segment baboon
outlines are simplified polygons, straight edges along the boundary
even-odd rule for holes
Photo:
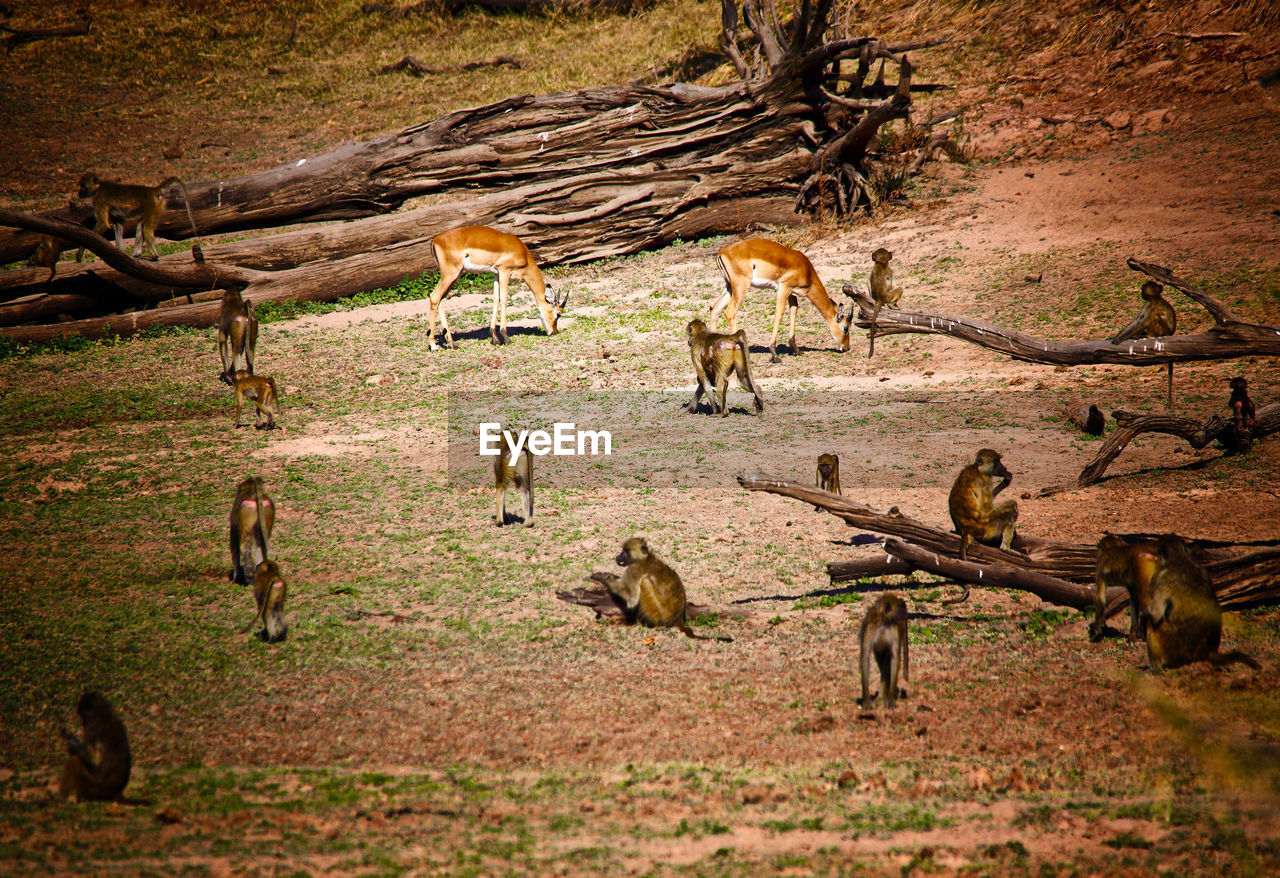
[[[254,621],[250,624],[250,629],[255,628],[260,624],[264,627],[256,635],[265,642],[274,643],[282,642],[287,637],[287,627],[283,615],[283,609],[287,588],[276,562],[264,561],[257,566],[253,588],[257,611]]]
[[[1156,571],[1151,580],[1147,614],[1146,639],[1151,669],[1156,672],[1204,660],[1218,667],[1240,662],[1258,670],[1259,664],[1244,652],[1218,653],[1222,627],[1222,615],[1207,571],[1192,559],[1183,540],[1174,534],[1165,534],[1156,540]]]
[[[703,320],[695,318],[688,323],[686,330],[692,361],[697,375],[694,397],[687,407],[688,412],[696,412],[701,395],[705,393],[713,412],[727,417],[726,396],[730,377],[736,376],[739,386],[753,394],[756,411],[761,412],[764,406],[761,394],[751,379],[748,352],[749,347],[743,329],[731,334],[709,333]]]
[[[463,271],[494,274],[494,302],[490,328],[491,343],[495,345],[507,344],[506,313],[509,296],[509,282],[512,277],[522,279],[530,289],[536,302],[542,327],[549,336],[558,332],[558,319],[567,306],[568,294],[558,298],[544,278],[526,245],[516,237],[484,226],[465,226],[443,232],[432,240],[433,251],[440,271],[440,278],[430,297],[430,350],[437,350],[435,327],[439,317],[446,339],[446,347],[455,347],[442,302]]]
[[[822,490],[839,495],[841,492],[839,480],[839,460],[838,455],[827,453],[819,455],[817,462],[816,487]],[[815,511],[820,511],[822,507],[814,506]]]
[[[804,254],[769,240],[756,238],[743,240],[722,248],[716,257],[725,280],[726,291],[710,308],[710,323],[714,327],[721,312],[725,312],[731,333],[737,330],[737,316],[748,289],[754,287],[774,289],[777,295],[770,347],[771,363],[778,363],[777,342],[780,327],[786,310],[790,308],[790,331],[789,346],[793,354],[799,354],[795,336],[795,325],[800,293],[807,296],[822,315],[841,351],[848,351],[850,347],[849,325],[854,314],[851,307],[847,321],[843,319],[809,260]]]
[[[1004,466],[998,453],[990,449],[981,449],[976,455],[974,463],[965,467],[956,478],[948,498],[948,507],[956,532],[961,536],[960,559],[967,561],[967,548],[973,541],[986,542],[999,539],[999,548],[1006,550],[1010,548],[1018,515],[1017,503],[1009,500],[994,505],[994,498],[1009,485],[1013,476]],[[957,604],[968,600],[970,591],[968,583],[962,583],[963,591],[957,598],[945,600],[944,604]]]
[[[254,359],[258,334],[258,322],[251,300],[244,300],[237,290],[229,290],[224,293],[216,336],[223,369],[219,379],[230,385],[234,383],[235,374],[242,369],[252,376],[254,369]]]
[[[1096,574],[1095,616],[1090,628],[1090,641],[1097,642],[1103,639],[1105,627],[1106,592],[1108,587],[1124,587],[1128,593],[1130,602],[1131,625],[1128,640],[1135,642],[1145,639],[1145,609],[1149,601],[1150,583],[1157,566],[1155,541],[1141,540],[1130,543],[1115,535],[1107,533],[1099,540]]]
[[[967,549],[972,541],[987,542],[1000,538],[1000,549],[1009,550],[1018,516],[1017,504],[1009,500],[993,506],[994,498],[1011,483],[1012,475],[1004,466],[998,453],[990,449],[981,449],[976,455],[974,463],[963,468],[953,484],[948,501],[949,510],[956,532],[961,535],[960,560],[967,560]]]
[[[588,578],[605,586],[621,604],[629,619],[648,627],[676,627],[689,638],[732,642],[730,637],[702,637],[693,632],[686,623],[686,598],[682,581],[673,569],[652,554],[645,538],[635,537],[625,541],[615,562],[626,569],[622,577],[607,572],[595,572]]]
[[[1248,395],[1247,390],[1248,382],[1243,376],[1237,376],[1228,380],[1231,390],[1229,405],[1231,409],[1233,421],[1238,430],[1246,433],[1252,429],[1256,418],[1256,412],[1254,404]]]
[[[181,188],[193,235],[199,235],[190,207],[185,184],[177,177],[168,177],[157,186],[134,185],[99,179],[93,172],[87,172],[81,178],[79,184],[79,198],[92,198],[95,221],[94,232],[100,235],[109,227],[114,227],[117,248],[123,250],[123,226],[128,220],[138,219],[133,253],[135,257],[141,255],[145,245],[153,261],[159,259],[154,237],[154,229],[162,208],[162,195],[167,188],[175,183]],[[111,217],[111,208],[123,211],[123,218]],[[81,247],[76,259],[84,252]]]
[[[870,691],[871,664],[873,656],[879,668],[881,685],[880,690],[881,697],[887,708],[893,708],[900,694],[899,673],[904,681],[909,679],[909,660],[907,627],[908,615],[905,603],[898,595],[886,594],[878,598],[864,616],[859,632],[860,661],[862,694],[859,704],[865,709],[870,709],[872,702]]]
[[[533,526],[533,484],[532,473],[533,456],[527,444],[522,448],[514,463],[510,462],[514,448],[504,430],[502,437],[502,450],[494,459],[493,467],[495,483],[496,499],[495,520],[499,527],[506,525],[506,514],[505,497],[508,489],[518,489],[521,495],[524,527]]]
[[[1169,336],[1175,334],[1177,319],[1175,310],[1161,295],[1163,289],[1162,285],[1149,279],[1142,286],[1140,295],[1143,300],[1143,304],[1137,316],[1123,329],[1109,340],[1113,344],[1118,344],[1122,341],[1131,339],[1154,338]],[[1168,386],[1167,403],[1170,409],[1173,405],[1173,363],[1168,363]]]
[[[241,482],[237,488],[230,516],[230,548],[233,564],[229,579],[237,584],[253,584],[257,569],[261,562],[268,560],[268,540],[272,533],[274,521],[274,504],[272,498],[266,493],[263,481],[260,477],[250,477]]]
[[[874,306],[869,336],[869,358],[873,355],[878,316],[881,307],[886,305],[891,307],[897,304],[903,293],[902,287],[893,287],[893,271],[889,264],[892,258],[892,253],[883,247],[872,252],[873,263],[868,282],[869,291],[874,301]]]
[[[119,799],[129,780],[131,769],[131,753],[125,726],[105,698],[96,692],[85,692],[78,701],[77,710],[83,729],[83,742],[64,728],[61,733],[69,754],[65,764],[60,783],[60,795],[80,801],[102,801]]]
[[[64,240],[51,235],[41,235],[36,249],[27,261],[27,265],[32,266],[44,267],[49,269],[49,275],[45,283],[52,281],[56,273],[57,265],[63,252],[71,247]]]
[[[255,376],[245,370],[238,370],[235,374],[234,386],[236,405],[235,427],[240,427],[243,404],[246,398],[254,403],[256,412],[254,425],[256,429],[275,429],[274,417],[277,398],[277,393],[273,378],[269,376]]]

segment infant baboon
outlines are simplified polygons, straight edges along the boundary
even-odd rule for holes
[[[872,657],[876,661],[880,674],[880,695],[887,708],[893,708],[900,694],[899,673],[903,680],[909,679],[909,661],[907,628],[908,612],[905,604],[897,595],[885,594],[876,600],[867,612],[860,627],[859,638],[862,697],[858,703],[865,709],[871,708],[870,682]]]
[[[77,710],[83,729],[83,742],[64,728],[61,733],[69,754],[65,764],[60,783],[60,791],[63,796],[80,801],[118,800],[129,780],[131,769],[131,753],[125,727],[104,697],[95,692],[85,692],[79,700]]]
[[[1156,571],[1151,580],[1147,614],[1146,638],[1151,668],[1158,671],[1200,661],[1208,661],[1218,667],[1240,661],[1258,670],[1258,663],[1243,652],[1218,653],[1222,627],[1222,615],[1207,571],[1192,559],[1183,540],[1174,534],[1160,536],[1156,543]]]

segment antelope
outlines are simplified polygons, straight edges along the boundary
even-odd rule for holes
[[[438,318],[444,330],[447,348],[455,346],[446,315],[440,305],[463,271],[494,274],[494,301],[490,329],[491,344],[499,345],[507,343],[506,318],[510,278],[521,278],[531,290],[539,310],[539,319],[548,335],[556,335],[558,318],[567,305],[568,293],[559,299],[544,278],[528,249],[517,237],[483,226],[467,226],[452,229],[437,236],[431,242],[440,272],[440,279],[430,297],[430,350],[439,350],[436,340],[436,323]]]
[[[798,294],[805,294],[826,320],[841,351],[850,350],[849,326],[853,316],[852,304],[846,318],[843,305],[838,311],[808,258],[802,253],[766,239],[754,238],[740,241],[722,248],[717,254],[717,260],[725,279],[726,291],[711,307],[710,324],[714,326],[721,312],[725,311],[731,333],[737,329],[737,314],[750,287],[770,288],[778,292],[770,348],[772,364],[781,361],[777,353],[777,338],[785,310],[790,307],[790,347],[793,354],[799,354],[795,337],[795,325],[798,308]]]

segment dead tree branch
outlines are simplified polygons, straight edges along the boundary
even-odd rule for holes
[[[1238,428],[1234,422],[1216,414],[1203,422],[1188,418],[1153,415],[1139,415],[1122,410],[1113,411],[1113,417],[1119,427],[1105,442],[1095,457],[1080,473],[1075,488],[1084,488],[1101,480],[1106,470],[1135,437],[1144,433],[1160,433],[1177,436],[1183,439],[1194,449],[1201,449],[1216,441],[1230,452],[1245,450],[1254,440],[1280,431],[1280,403],[1271,403],[1258,410],[1256,419],[1251,428]]]
[[[833,582],[857,577],[905,573],[902,564],[974,585],[997,586],[1030,591],[1049,601],[1075,607],[1090,606],[1093,600],[1093,581],[1097,560],[1096,545],[1062,543],[1018,533],[1011,552],[980,544],[969,546],[970,562],[959,561],[959,537],[897,513],[880,513],[845,498],[807,485],[784,481],[759,471],[738,476],[739,483],[748,490],[777,494],[825,509],[853,526],[892,537],[883,544],[887,557],[834,562],[826,565]],[[1188,541],[1192,556],[1208,570],[1224,608],[1280,599],[1280,547],[1273,543],[1263,546],[1192,539]]]
[[[1265,355],[1280,356],[1280,327],[1243,321],[1215,299],[1159,266],[1130,259],[1129,266],[1180,290],[1205,308],[1215,319],[1215,325],[1203,332],[1155,339],[1135,339],[1119,344],[1104,340],[1054,340],[1034,337],[975,319],[886,308],[880,310],[877,322],[877,336],[899,333],[915,333],[948,335],[1027,362],[1071,366],[1104,363],[1144,366]],[[858,326],[869,329],[875,304],[866,293],[846,283],[843,292],[856,300],[859,309]]]

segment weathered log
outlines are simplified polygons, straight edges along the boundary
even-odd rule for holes
[[[1202,423],[1190,418],[1154,415],[1138,415],[1121,409],[1112,413],[1119,427],[1107,440],[1094,458],[1081,472],[1074,487],[1083,488],[1100,481],[1109,466],[1136,436],[1145,433],[1160,433],[1177,436],[1183,439],[1194,449],[1200,449],[1215,441],[1231,452],[1247,448],[1254,440],[1280,431],[1280,403],[1271,403],[1258,410],[1256,420],[1250,429],[1237,428],[1234,422],[1216,414]]]
[[[859,579],[892,575],[908,575],[916,568],[907,562],[887,556],[881,557],[866,558],[851,560],[829,562],[826,567],[831,584]]]
[[[881,513],[841,496],[828,493],[813,486],[784,481],[758,471],[737,476],[739,483],[748,490],[764,491],[794,498],[817,506],[840,517],[852,526],[900,538],[941,554],[958,557],[960,542],[959,536],[897,513]],[[1096,565],[1096,547],[1066,544],[1030,537],[1020,532],[1014,537],[1012,552],[981,544],[971,544],[966,554],[979,563],[1023,568],[1071,580],[1083,581],[1092,579]]]
[[[1079,606],[1079,594],[1087,593],[1091,603],[1097,556],[1096,545],[1062,543],[1018,533],[1011,552],[976,543],[967,549],[973,565],[943,569],[943,561],[927,561],[942,575],[958,577],[961,581],[991,585],[985,572],[975,580],[967,577],[992,568],[1016,570],[1027,586],[1009,585],[1044,595],[1060,594],[1067,606]],[[737,476],[740,484],[747,489],[786,496],[825,509],[857,527],[898,538],[904,544],[916,544],[908,551],[888,553],[914,566],[921,555],[912,554],[915,550],[958,562],[959,537],[895,513],[879,513],[839,495],[828,493],[809,485],[789,482],[758,471]],[[1233,607],[1280,599],[1280,540],[1261,544],[1243,544],[1191,538],[1187,540],[1192,557],[1207,568],[1222,606]],[[841,572],[849,562],[830,562],[827,570]],[[1058,583],[1072,583],[1085,592],[1064,591]],[[877,559],[865,562],[869,571],[887,563]],[[1108,613],[1124,603],[1108,602]],[[1149,538],[1149,534],[1132,534],[1126,538]],[[1012,583],[1018,580],[1005,574],[1003,580]]]
[[[1000,564],[979,564],[944,555],[898,539],[891,538],[884,541],[884,551],[912,567],[959,581],[983,586],[1011,588],[1030,592],[1049,602],[1081,609],[1093,605],[1095,589],[1031,570]]]
[[[1090,404],[1080,400],[1074,400],[1069,402],[1064,406],[1063,413],[1067,420],[1087,435],[1100,436],[1104,432],[1105,424],[1105,416],[1096,404]]]
[[[942,334],[985,347],[1023,361],[1066,366],[1106,363],[1145,366],[1261,355],[1280,355],[1280,327],[1245,322],[1205,292],[1176,277],[1163,267],[1129,258],[1129,266],[1183,292],[1207,310],[1215,318],[1215,325],[1200,333],[1151,339],[1136,339],[1117,344],[1104,340],[1064,340],[1042,339],[975,319],[881,307],[876,322],[876,336],[900,333]],[[856,300],[859,309],[858,326],[870,329],[875,302],[865,293],[846,283],[843,292]]]

